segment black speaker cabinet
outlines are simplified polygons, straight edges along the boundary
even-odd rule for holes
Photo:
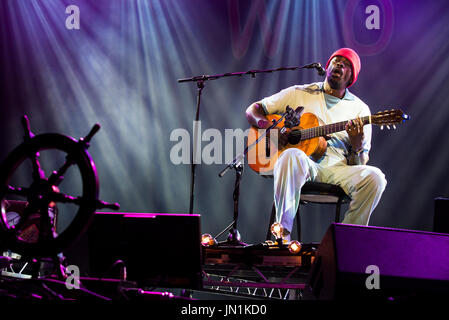
[[[448,233],[449,235],[449,199],[438,197],[440,198],[435,198],[435,206],[433,230],[435,232],[444,233]]]
[[[321,242],[308,278],[308,286],[316,298],[321,300],[348,299],[363,299],[370,298],[379,300],[429,298],[449,297],[449,235],[445,234],[408,230],[340,224],[334,223],[329,228]],[[374,268],[378,268],[377,288],[373,286],[376,277],[373,273]]]
[[[150,287],[200,289],[202,285],[200,215],[177,214],[107,213],[97,212],[88,231],[89,264],[90,276],[103,278],[110,277],[113,272],[118,276],[120,265],[113,266],[117,260],[122,260],[126,266],[127,280],[136,282],[141,286]]]

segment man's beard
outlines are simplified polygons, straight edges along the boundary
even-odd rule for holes
[[[328,78],[328,82],[331,89],[336,90],[346,89],[346,85],[341,82],[342,81],[335,80],[331,78]]]

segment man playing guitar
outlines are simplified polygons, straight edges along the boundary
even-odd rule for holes
[[[326,77],[324,82],[292,86],[252,104],[246,111],[246,117],[252,126],[263,129],[270,127],[272,123],[267,119],[267,115],[285,113],[287,105],[293,108],[303,105],[305,113],[311,113],[317,117],[320,125],[324,125],[343,121],[347,122],[343,131],[333,133],[327,136],[327,147],[323,156],[315,161],[299,148],[289,148],[283,151],[275,163],[272,173],[274,180],[274,200],[276,208],[276,221],[281,223],[284,228],[284,239],[289,240],[295,215],[299,206],[301,189],[306,181],[315,181],[339,185],[352,199],[342,222],[349,224],[368,225],[371,214],[377,205],[386,186],[386,180],[384,174],[378,168],[367,165],[371,143],[371,125],[362,123],[361,117],[371,116],[370,108],[347,89],[356,82],[361,66],[360,58],[354,50],[347,48],[341,48],[332,54],[326,65]],[[279,146],[288,144],[288,138],[287,134],[279,132]]]

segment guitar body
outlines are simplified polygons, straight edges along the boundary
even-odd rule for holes
[[[322,136],[300,141],[296,144],[288,144],[280,149],[276,148],[276,144],[268,135],[247,152],[249,166],[255,171],[260,174],[268,174],[272,172],[275,164],[282,152],[293,147],[299,149],[316,161],[321,158],[326,150],[327,144],[326,140]],[[287,129],[287,132],[317,127],[319,126],[318,118],[313,113],[304,113],[301,117],[299,126]],[[248,145],[250,145],[256,141],[265,131],[264,129],[260,129],[253,126],[250,129],[248,136]],[[269,121],[278,120],[281,116],[275,114],[266,116]],[[282,128],[284,125],[284,120],[277,125],[277,128]]]
[[[256,144],[256,141],[265,133],[265,129],[259,129],[251,126],[248,137],[248,146],[253,146],[248,151],[247,155],[249,167],[260,174],[271,174],[278,158],[286,149],[295,148],[302,150],[308,156],[315,161],[321,158],[326,150],[327,146],[327,142],[323,137],[333,133],[344,131],[348,121],[342,121],[330,124],[319,126],[318,118],[313,113],[304,113],[300,119],[300,125],[286,130],[289,135],[289,144],[278,149],[276,140],[274,135],[270,138],[268,134]],[[373,115],[364,116],[356,119],[361,120],[363,125],[372,124],[381,126],[381,130],[385,125],[389,129],[391,124],[395,130],[395,124],[400,124],[411,118],[399,109],[392,109],[390,110],[380,111]],[[284,117],[288,119],[290,126],[298,123],[296,111],[287,106]],[[278,120],[282,117],[278,115],[268,115],[267,117],[270,121],[274,120]],[[277,125],[277,128],[284,128],[284,120]],[[272,134],[279,130],[273,130]]]

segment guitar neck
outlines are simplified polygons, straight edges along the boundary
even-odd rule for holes
[[[345,130],[345,127],[348,121],[341,121],[343,122],[339,122],[326,125],[322,126],[316,127],[300,130],[301,140],[305,140],[313,138],[327,135]],[[361,117],[361,119],[363,123],[363,125],[370,124],[371,122],[371,116],[364,116],[366,117]],[[294,130],[292,133],[294,134]]]

